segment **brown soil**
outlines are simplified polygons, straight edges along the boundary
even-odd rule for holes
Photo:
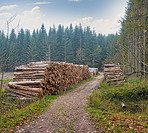
[[[88,97],[91,93],[93,90],[97,89],[97,87],[103,78],[103,74],[101,72],[101,75],[88,82],[77,88],[71,91],[66,94],[59,97],[55,100],[53,102],[46,112],[39,117],[35,120],[29,124],[26,125],[18,131],[16,132],[22,133],[20,132],[29,133],[60,133],[58,132],[65,133],[95,133],[97,132],[95,127],[90,121],[90,119],[88,115],[88,112],[85,111],[85,107],[87,106],[88,101]]]

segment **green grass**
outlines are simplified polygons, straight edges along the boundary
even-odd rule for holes
[[[3,89],[1,92],[3,96],[7,91],[8,93],[8,90],[7,89]]]
[[[45,111],[49,106],[51,102],[59,96],[65,94],[65,92],[64,92],[59,95],[52,95],[46,96],[42,99],[34,102],[28,105],[28,103],[21,103],[23,104],[20,110],[19,107],[15,107],[20,103],[15,103],[18,101],[8,100],[10,99],[5,99],[6,101],[4,102],[11,104],[11,108],[9,104],[8,107],[8,109],[7,107],[3,105],[4,106],[3,108],[7,110],[4,110],[5,113],[2,113],[0,127],[0,132],[15,132],[15,129],[18,128],[19,128],[19,126],[29,122],[36,118],[37,118],[37,116],[41,115],[43,111]],[[71,86],[67,89],[66,93],[74,89],[91,80],[97,76],[93,76],[95,77],[92,77],[79,83],[79,84]],[[7,90],[3,90],[3,95],[6,91]],[[97,77],[99,75],[98,73]]]
[[[3,85],[9,84],[8,83],[13,81],[13,79],[4,79],[3,81]],[[0,85],[1,83],[2,79],[1,81],[0,79]],[[3,89],[5,89],[4,87]]]
[[[129,132],[129,133],[134,131],[137,132],[148,132],[148,82],[141,81],[137,79],[132,79],[134,80],[127,80],[125,85],[122,85],[118,87],[110,86],[108,86],[104,81],[101,85],[101,89],[99,90],[94,91],[89,98],[89,104],[88,109],[92,118],[95,121],[99,131],[102,132]],[[124,103],[127,107],[124,109],[121,105],[121,103]],[[134,105],[138,104],[137,105],[137,106]]]
[[[14,80],[12,79],[4,79],[3,81],[12,82]],[[1,81],[3,80],[0,80]]]

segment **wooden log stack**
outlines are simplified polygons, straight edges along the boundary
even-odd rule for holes
[[[104,67],[104,76],[107,83],[114,83],[112,84],[123,83],[125,80],[125,78],[122,72],[120,65],[112,64],[105,64]]]
[[[41,62],[32,62],[26,65],[21,65],[23,66],[16,67],[13,80],[15,82],[9,82],[8,86],[9,86],[8,92],[9,91],[6,95],[14,98],[25,99],[32,99],[34,98],[43,96],[41,85],[41,81],[44,77],[44,73],[46,68],[49,64],[49,62],[45,61]]]
[[[53,62],[46,68],[44,77],[44,81],[42,82],[43,94],[46,95],[58,94],[58,93],[66,90],[69,86],[74,85],[80,82],[89,78],[90,76],[90,74],[88,66],[76,65],[68,63],[57,62]]]
[[[46,68],[49,64],[49,62],[47,61],[44,61],[40,62],[32,62],[26,65],[23,65],[15,68],[15,71],[13,81],[17,82],[20,81],[38,81],[42,79],[43,79],[44,75],[44,72]]]
[[[57,62],[51,62],[45,61],[43,62],[32,62],[26,65],[16,67],[16,71],[14,74],[14,80],[12,80],[16,82],[9,82],[8,86],[9,86],[8,92],[7,95],[13,97],[13,98],[26,99],[30,99],[38,97],[42,97],[44,95],[58,94],[59,92],[64,91],[70,86],[78,83],[82,81],[83,80],[88,79],[90,76],[90,74],[88,66],[79,65],[69,64],[71,63]]]
[[[8,91],[7,95],[12,97],[14,98],[25,99],[32,99],[36,97],[41,97],[43,96],[42,89],[40,85],[40,81],[23,81],[25,82],[21,81],[23,82],[9,82],[8,86],[11,88],[8,88],[9,93]],[[35,87],[32,86],[39,86],[35,88]]]

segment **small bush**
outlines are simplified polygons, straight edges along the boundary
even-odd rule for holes
[[[100,90],[96,93],[100,95],[98,96],[101,97],[103,99],[105,96],[105,99],[110,99],[111,101],[128,102],[137,102],[143,100],[148,100],[148,83],[147,83],[143,81],[141,83],[137,83],[133,82],[134,83],[127,84],[122,87],[115,87],[106,85],[106,83],[101,84],[101,90]],[[92,94],[95,95],[97,94]]]

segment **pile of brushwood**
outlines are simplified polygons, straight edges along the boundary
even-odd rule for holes
[[[98,131],[103,132],[148,132],[148,82],[144,81],[140,81],[139,79],[134,79],[130,80],[127,80],[126,83],[115,87],[114,85],[108,86],[105,82],[101,84],[101,89],[93,92],[90,97],[88,111],[89,109],[90,113],[98,128]]]

